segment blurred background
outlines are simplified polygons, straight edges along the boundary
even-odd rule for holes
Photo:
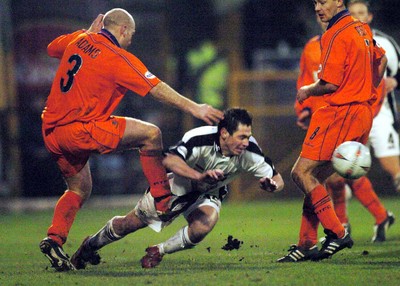
[[[286,197],[301,196],[289,178],[290,170],[299,154],[302,141],[305,133],[296,127],[293,107],[300,54],[305,43],[320,31],[315,19],[312,0],[228,0],[102,0],[73,0],[69,1],[51,0],[1,0],[0,6],[0,198],[3,206],[12,199],[27,199],[60,196],[66,187],[60,173],[43,145],[40,116],[59,61],[46,55],[47,44],[57,36],[83,28],[88,28],[97,15],[116,7],[124,8],[132,14],[136,22],[136,33],[129,51],[141,59],[152,72],[184,95],[197,101],[208,103],[218,108],[240,106],[249,109],[254,117],[253,132],[265,154],[272,158],[287,183],[285,190],[276,196]],[[130,195],[143,193],[147,185],[140,166],[137,152],[125,152],[117,154],[102,156],[95,155],[90,159],[94,186],[93,195]],[[188,129],[202,124],[191,117],[156,102],[149,98],[142,98],[129,91],[115,114],[129,116],[152,122],[161,128],[165,147],[176,143]],[[400,2],[396,0],[373,0],[370,6],[375,15],[372,27],[380,29],[400,42]],[[245,177],[232,185],[229,199],[259,199],[269,197],[258,190],[257,183],[250,178]],[[378,194],[383,196],[395,194],[389,178],[374,160],[370,176]]]

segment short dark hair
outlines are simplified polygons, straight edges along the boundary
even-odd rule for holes
[[[226,128],[226,129],[231,135],[237,130],[240,123],[244,125],[251,126],[252,124],[252,117],[247,110],[239,108],[232,108],[224,111],[224,119],[219,122],[218,127],[218,134],[220,134],[222,128]]]

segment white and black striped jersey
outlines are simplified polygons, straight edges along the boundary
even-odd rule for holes
[[[388,61],[385,76],[390,77],[395,77],[399,84],[397,88],[398,90],[400,87],[400,47],[393,38],[386,34],[378,30],[373,29],[374,36],[374,40],[381,46],[385,49]],[[393,117],[392,125],[398,125],[398,119],[397,109],[394,90],[393,92],[388,93],[384,100],[382,107],[379,113],[383,113],[387,116]]]
[[[384,33],[379,30],[373,29],[374,37],[375,40],[385,49],[387,58],[388,58],[387,71],[387,76],[394,77],[396,78],[399,83],[400,81],[400,47],[392,37]]]
[[[192,168],[202,173],[207,170],[220,169],[224,172],[225,179],[214,184],[200,183],[192,181],[186,178],[174,174],[174,178],[170,181],[172,192],[176,195],[180,196],[193,191],[218,195],[219,189],[233,181],[236,177],[243,173],[248,173],[252,174],[257,178],[261,178],[265,177],[272,178],[277,173],[271,160],[263,154],[254,137],[251,136],[248,148],[238,156],[227,157],[222,154],[219,142],[219,137],[217,127],[213,126],[205,126],[189,130],[177,145],[170,148],[168,152],[178,155]]]

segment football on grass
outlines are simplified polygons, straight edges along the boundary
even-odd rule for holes
[[[332,161],[333,167],[336,172],[343,177],[347,179],[356,179],[366,175],[369,170],[371,166],[371,157],[370,153],[369,148],[362,144],[358,142],[354,141],[346,141],[337,147],[334,152],[332,157]]]

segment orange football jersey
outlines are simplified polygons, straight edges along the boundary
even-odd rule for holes
[[[53,57],[60,58],[60,64],[58,69],[42,115],[43,127],[47,129],[77,121],[81,122],[98,121],[103,121],[109,118],[127,91],[131,90],[141,96],[145,96],[152,88],[160,82],[158,78],[149,72],[145,65],[135,56],[120,47],[114,36],[105,29],[98,33],[88,33],[81,30],[70,34],[61,36],[52,41],[48,46],[48,54]]]
[[[319,79],[321,79],[332,84],[339,86],[338,90],[331,94],[324,95],[325,101],[332,105],[339,105],[348,104],[354,102],[368,102],[373,103],[376,99],[376,95],[373,91],[373,64],[375,60],[379,60],[385,54],[384,50],[374,45],[371,31],[368,25],[359,21],[355,21],[346,10],[344,13],[338,13],[338,17],[333,26],[329,25],[326,31],[322,36],[321,41],[322,52],[321,59],[321,69],[318,75]]]

